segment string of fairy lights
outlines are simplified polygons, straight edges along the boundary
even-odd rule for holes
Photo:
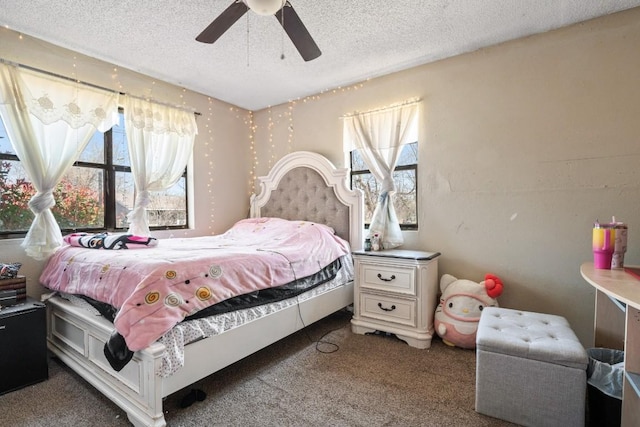
[[[287,132],[286,143],[286,154],[293,152],[295,148],[294,129],[294,111],[299,104],[306,104],[315,101],[321,100],[324,96],[349,92],[357,90],[363,87],[368,80],[353,85],[324,90],[317,94],[304,97],[288,101],[284,107],[284,111],[275,114],[273,110],[277,107],[268,106],[266,110],[267,115],[265,128],[266,130],[267,166],[267,170],[271,169],[278,159],[276,150],[277,146],[274,137],[274,131],[280,124],[285,124]],[[258,177],[257,173],[260,163],[256,139],[258,128],[255,117],[254,112],[249,111],[247,115],[241,115],[240,111],[246,111],[236,107],[230,107],[230,110],[236,113],[236,118],[242,119],[247,126],[248,132],[248,141],[250,153],[250,157],[253,163],[249,171],[248,188],[248,195],[251,196],[256,189]]]
[[[214,234],[215,206],[215,199],[213,191],[213,185],[215,180],[214,175],[216,169],[214,161],[215,156],[210,156],[210,154],[213,149],[214,136],[213,127],[211,121],[213,114],[213,99],[208,96],[208,112],[206,116],[205,130],[207,137],[204,144],[206,148],[205,153],[205,157],[208,158],[208,171],[207,190],[209,197],[209,205],[210,219],[208,227],[209,234]]]
[[[360,89],[369,80],[349,86],[323,90],[317,94],[290,100],[282,107],[278,106],[277,110],[282,111],[275,114],[276,107],[268,106],[265,129],[266,133],[267,165],[269,171],[277,160],[277,146],[274,136],[274,132],[281,125],[286,126],[286,154],[293,152],[295,148],[294,127],[294,113],[298,105],[318,101],[328,95],[344,93]],[[203,144],[205,148],[201,154],[208,160],[208,176],[206,185],[208,194],[210,218],[208,226],[209,232],[213,233],[214,228],[215,208],[214,186],[216,176],[215,157],[212,152],[215,148],[215,136],[213,122],[215,98],[207,97],[208,108],[206,113],[200,113],[198,121],[199,127],[204,126],[204,130],[200,130],[197,139],[199,144]],[[247,137],[252,164],[249,170],[249,196],[255,191],[260,163],[256,137],[259,130],[254,112],[230,106],[230,110],[236,112],[236,117],[242,120],[248,131]],[[113,67],[110,71],[110,76],[112,83],[112,88],[122,93],[128,92],[122,82],[122,77],[118,67]],[[148,101],[152,101],[157,88],[155,80],[148,80],[149,87],[141,89],[145,96],[139,96]],[[70,75],[72,79],[80,83],[81,81],[78,75],[78,59],[75,53],[72,57]],[[177,104],[190,111],[185,96],[188,89],[180,88],[181,92],[176,96],[179,98]],[[23,42],[24,35],[19,32],[18,37]],[[166,87],[177,87],[173,85]]]

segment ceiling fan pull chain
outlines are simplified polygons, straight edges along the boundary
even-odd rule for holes
[[[284,47],[285,31],[281,32],[281,60],[285,60]],[[281,14],[281,25],[284,29],[284,11],[282,11]],[[283,8],[287,6],[285,5],[287,4],[283,5]]]
[[[249,22],[250,24],[249,14],[246,14],[247,18],[247,28],[246,39],[246,43],[247,49],[246,47],[247,63],[247,67],[249,67]]]
[[[297,50],[305,61],[310,61],[320,56],[321,52],[291,4],[288,0],[234,0],[232,4],[216,18],[196,37],[197,41],[205,43],[213,43],[246,13],[247,15],[247,66],[250,66],[250,27],[249,23],[250,19],[247,13],[249,9],[259,15],[270,16],[275,16],[283,29],[281,44],[281,59],[285,60],[284,43],[285,36],[289,38]]]

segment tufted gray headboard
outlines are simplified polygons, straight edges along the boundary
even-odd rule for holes
[[[285,174],[280,181],[277,189],[272,190],[270,198],[261,209],[261,217],[277,217],[292,220],[304,220],[328,225],[334,229],[336,234],[344,239],[349,241],[349,209],[337,197],[332,187],[328,187],[326,183],[319,173],[309,167],[298,167]]]
[[[333,228],[337,235],[350,242],[352,250],[362,249],[364,228],[363,221],[362,192],[349,189],[347,181],[349,169],[336,169],[329,160],[316,153],[300,151],[289,154],[275,164],[268,176],[259,178],[261,189],[260,195],[252,199],[252,217],[277,217],[292,220],[304,220],[325,224]]]

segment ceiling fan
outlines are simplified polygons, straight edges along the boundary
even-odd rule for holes
[[[197,41],[205,43],[213,43],[250,9],[257,14],[267,16],[271,15],[275,16],[305,61],[310,61],[320,56],[321,52],[294,9],[288,0],[234,0],[232,4],[226,9],[199,34],[196,38]]]

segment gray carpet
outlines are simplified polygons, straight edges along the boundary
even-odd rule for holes
[[[205,401],[197,401],[187,408],[180,408],[181,401],[190,390],[184,390],[167,397],[164,403],[165,417],[169,426],[403,426],[512,426],[512,424],[478,414],[474,410],[475,376],[475,351],[448,347],[435,338],[429,350],[418,350],[386,334],[365,336],[352,334],[349,325],[350,313],[339,312],[193,385],[207,394]],[[49,360],[49,380],[0,397],[0,425],[15,426],[129,426],[126,414],[56,359]],[[323,340],[329,343],[316,342],[321,336],[330,331]]]

